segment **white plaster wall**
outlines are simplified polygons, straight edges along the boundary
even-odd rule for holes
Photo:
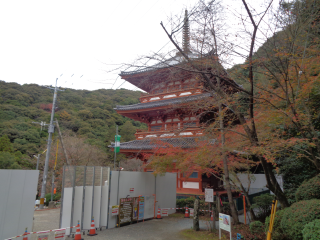
[[[26,227],[28,228],[28,231],[32,231],[33,218],[35,201],[36,195],[39,172],[38,170],[0,170],[0,239],[5,239],[19,235],[24,232]]]
[[[268,188],[266,188],[267,182],[264,174],[250,174],[250,192],[248,193],[255,193],[261,191],[268,190]],[[246,174],[237,174],[238,177],[245,189],[248,189],[249,184],[248,175]],[[282,176],[278,175],[280,176],[276,176],[276,178],[282,190],[283,190],[283,183]]]

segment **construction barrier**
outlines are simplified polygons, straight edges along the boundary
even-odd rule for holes
[[[66,231],[64,230],[69,229],[76,228],[76,226],[72,226],[74,227],[70,227],[58,229],[44,231],[34,232],[26,232],[20,235],[5,239],[5,240],[9,240],[21,237],[23,237],[24,240],[24,237],[32,234],[37,234],[37,235],[45,233],[55,232],[55,238],[58,239],[62,239],[61,235],[62,235],[62,231]],[[64,237],[66,235],[64,234],[63,234]],[[56,237],[56,236],[60,236],[61,237]]]

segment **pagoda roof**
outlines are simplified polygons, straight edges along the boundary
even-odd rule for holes
[[[134,70],[130,71],[121,71],[120,76],[130,75],[152,71],[166,68],[178,65],[186,62],[185,58],[180,54],[178,53],[173,57],[169,58],[161,62],[151,66],[145,67],[139,67]],[[198,57],[198,55],[194,54],[190,52],[189,54],[188,52],[188,57],[191,59],[197,59]]]
[[[180,104],[192,101],[198,100],[212,96],[212,94],[210,93],[203,93],[205,94],[201,94],[184,97],[174,98],[163,100],[149,102],[136,104],[130,105],[116,105],[116,106],[115,110],[122,111],[135,110],[152,108],[166,106],[176,104]]]
[[[135,140],[127,142],[120,143],[120,149],[127,150],[152,150],[161,146],[162,142],[163,144],[164,149],[166,145],[169,145],[173,147],[188,148],[193,148],[199,146],[199,142],[204,138],[202,137],[184,137],[182,138],[145,138],[141,140]],[[108,146],[110,148],[114,148],[114,143],[110,143],[112,144]],[[209,142],[212,144],[216,141],[214,139]]]

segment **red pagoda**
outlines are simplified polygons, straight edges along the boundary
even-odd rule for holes
[[[138,130],[135,134],[136,140],[120,143],[120,152],[126,155],[130,158],[138,158],[145,163],[145,171],[153,171],[147,167],[148,160],[143,153],[152,154],[158,146],[156,145],[157,140],[174,147],[189,148],[193,148],[197,146],[197,140],[203,136],[202,124],[207,120],[200,116],[198,111],[186,110],[186,105],[201,101],[211,97],[212,95],[207,89],[204,83],[199,80],[195,74],[187,70],[187,63],[181,54],[175,54],[177,55],[159,64],[149,67],[128,72],[121,72],[121,78],[145,91],[140,98],[140,103],[131,105],[116,106],[115,110],[120,114],[127,117],[147,124],[148,130]],[[219,192],[224,193],[223,182],[219,179],[213,176],[208,177],[207,175],[200,172],[193,172],[187,175],[181,173],[178,169],[174,169],[170,172],[177,172],[177,195],[203,195],[205,187],[210,187]],[[188,18],[185,16],[183,32],[183,51],[190,58],[201,63],[200,58],[189,50],[189,31]],[[215,55],[208,54],[205,58],[217,59]],[[113,148],[114,144],[109,147]],[[183,104],[183,108],[179,107]]]

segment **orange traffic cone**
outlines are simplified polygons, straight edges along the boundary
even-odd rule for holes
[[[187,206],[186,205],[185,216],[184,218],[189,218],[189,211]]]
[[[81,237],[81,235],[79,221],[78,222],[78,223],[76,227],[76,231],[75,235],[74,240],[83,240]]]
[[[94,220],[94,217],[92,217],[91,227],[90,230],[89,234],[86,235],[90,236],[94,236],[97,235],[96,232]]]
[[[27,229],[26,227],[25,232],[23,235],[23,240],[28,240],[28,236]]]
[[[158,210],[157,215],[157,219],[162,219],[161,215],[161,211],[159,207]]]

